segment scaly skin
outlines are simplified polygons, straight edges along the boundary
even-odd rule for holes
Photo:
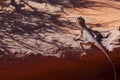
[[[82,35],[86,37],[85,38],[84,40],[88,40],[87,41],[92,43],[97,47],[103,52],[110,62],[112,66],[114,73],[114,79],[116,80],[116,70],[115,66],[112,61],[110,57],[107,53],[107,51],[105,47],[103,47],[103,45],[95,39],[93,35],[90,30],[86,27],[85,22],[85,21],[82,17],[78,17],[77,20],[78,24],[79,24],[81,29],[85,31],[83,32],[86,33]]]

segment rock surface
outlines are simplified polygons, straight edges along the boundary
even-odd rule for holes
[[[61,57],[61,55],[65,52],[72,52],[76,51],[77,54],[81,54],[81,48],[79,44],[79,42],[74,41],[73,38],[77,35],[79,34],[79,29],[77,25],[76,24],[75,17],[79,16],[83,16],[87,21],[87,25],[92,28],[97,27],[101,27],[100,28],[106,26],[107,22],[105,21],[98,23],[95,21],[99,21],[98,18],[101,20],[102,18],[104,21],[104,17],[102,14],[104,13],[105,15],[107,11],[105,12],[101,12],[101,14],[100,16],[93,16],[94,14],[96,15],[98,12],[100,15],[100,12],[94,11],[96,13],[91,13],[93,15],[91,16],[90,16],[90,12],[93,12],[93,9],[89,8],[85,8],[79,9],[77,10],[85,10],[82,12],[76,11],[72,8],[64,8],[64,10],[66,13],[61,12],[63,11],[57,10],[60,6],[52,7],[48,4],[48,6],[47,8],[43,10],[44,6],[44,4],[40,4],[36,2],[32,2],[32,1],[28,3],[31,5],[33,5],[33,7],[40,6],[42,6],[38,8],[39,13],[34,13],[29,6],[25,7],[25,10],[22,11],[18,13],[17,12],[1,13],[0,14],[0,42],[1,40],[0,47],[0,53],[4,53],[8,55],[10,55],[14,54],[18,57],[21,57],[25,55],[34,54],[41,54],[45,56],[54,56]],[[102,41],[103,45],[110,51],[113,51],[120,48],[120,31],[116,29],[111,29],[110,30],[109,32],[111,33],[108,38],[103,38]],[[100,1],[95,1],[97,2],[96,5],[100,5],[107,9],[107,8],[111,6],[104,6],[104,4],[100,4]],[[91,47],[89,46],[85,46],[85,48],[89,50]],[[113,18],[110,17],[110,23],[111,21],[113,19],[115,21]],[[120,11],[119,10],[115,10],[116,13]],[[86,12],[88,9],[88,14],[85,14]],[[52,11],[54,7],[56,10]],[[96,8],[94,5],[92,8]],[[101,29],[98,28],[97,30],[99,30]],[[109,0],[108,2],[109,2],[112,4]],[[110,24],[110,29],[111,27],[111,25]],[[106,1],[105,4],[107,4]],[[113,14],[112,11],[111,14]],[[117,17],[114,18],[117,19]],[[108,18],[107,21],[109,21]],[[114,24],[115,23],[111,23],[112,24]],[[113,28],[114,26],[112,25],[112,26]],[[117,6],[116,2],[115,3]],[[101,30],[103,31],[105,30]]]

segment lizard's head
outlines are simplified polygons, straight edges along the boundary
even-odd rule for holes
[[[80,26],[84,28],[85,26],[85,22],[84,18],[80,17],[77,17],[77,21]]]

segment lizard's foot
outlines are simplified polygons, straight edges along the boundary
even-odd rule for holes
[[[84,41],[81,37],[80,35],[75,37],[72,39],[75,41]]]
[[[86,57],[86,52],[82,52],[84,53],[80,54],[80,61],[85,55]]]
[[[79,38],[73,38],[74,41],[84,41]]]
[[[80,55],[81,56],[87,55],[86,54],[86,52],[85,52]]]
[[[75,41],[81,40],[78,38],[73,38],[74,42]]]

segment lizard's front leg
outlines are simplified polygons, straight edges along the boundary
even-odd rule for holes
[[[83,29],[80,29],[80,34],[76,37],[73,38],[74,41],[84,41],[83,36],[84,36],[83,31]]]
[[[81,42],[80,44],[82,51],[81,50],[82,53],[80,55],[80,59],[82,59],[82,57],[86,55],[86,52]]]

